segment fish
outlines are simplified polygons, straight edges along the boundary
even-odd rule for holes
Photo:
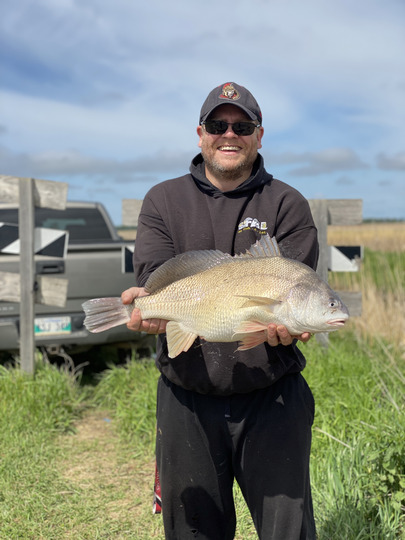
[[[275,237],[266,234],[242,254],[232,255],[216,250],[189,251],[176,256],[164,263],[151,274],[145,285],[147,295],[136,298],[132,304],[124,305],[119,297],[90,299],[82,304],[85,315],[84,326],[91,332],[99,332],[129,322],[133,308],[139,308],[143,319],[155,318],[168,320],[166,331],[169,358],[174,358],[191,347],[197,337],[209,342],[240,342],[237,350],[247,350],[267,341],[267,324],[285,325],[291,335],[300,335],[305,332],[315,333],[335,331],[344,326],[349,316],[349,311],[337,294],[313,269],[302,262],[282,256]]]

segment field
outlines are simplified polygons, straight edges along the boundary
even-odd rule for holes
[[[164,539],[161,518],[152,514],[154,418],[157,373],[152,361],[134,359],[123,367],[111,366],[94,380],[86,382],[72,367],[56,368],[38,357],[36,376],[31,378],[15,368],[0,367],[0,539],[42,540],[135,540]],[[326,350],[315,339],[301,346],[309,363],[304,373],[316,399],[311,471],[315,511],[319,540],[384,540],[405,539],[405,346],[403,334],[405,311],[405,223],[379,224],[329,229],[329,244],[361,244],[365,246],[365,256],[360,273],[331,274],[330,280],[335,289],[361,290],[363,299],[362,317],[351,320],[347,328],[333,334]],[[238,520],[237,540],[245,540],[257,538],[241,494],[235,485]]]
[[[369,223],[351,227],[328,227],[328,244],[333,245],[362,245],[365,249],[365,259],[360,273],[332,273],[329,278],[331,286],[338,290],[349,290],[362,291],[362,316],[351,320],[349,326],[355,330],[356,334],[370,340],[383,338],[402,349],[405,345],[405,223]]]

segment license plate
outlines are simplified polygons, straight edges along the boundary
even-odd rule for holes
[[[36,335],[44,336],[53,335],[63,335],[71,333],[71,318],[66,316],[67,317],[55,317],[39,318],[35,318],[35,322],[34,329]]]

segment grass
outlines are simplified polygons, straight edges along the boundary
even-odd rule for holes
[[[57,453],[55,434],[68,431],[71,427],[72,420],[79,415],[82,401],[82,394],[73,378],[57,369],[38,362],[35,379],[14,368],[10,369],[0,366],[0,537],[6,539],[42,538],[36,535],[39,526],[47,535],[43,538],[51,538],[55,524],[51,518],[52,511],[63,501],[64,484],[58,477],[54,458]]]
[[[364,223],[354,226],[328,226],[328,245],[362,245],[374,251],[385,252],[400,252],[405,250],[405,222],[385,222]]]
[[[135,539],[164,538],[161,517],[152,515],[154,406],[157,372],[152,361],[133,360],[126,367],[113,367],[102,375],[98,385],[90,389],[81,387],[74,376],[39,361],[35,378],[23,374],[17,369],[2,369],[0,380],[1,410],[0,539]],[[342,539],[400,539],[404,529],[405,458],[405,419],[404,415],[405,375],[404,361],[397,350],[384,342],[367,344],[349,331],[332,335],[327,352],[314,341],[302,346],[307,357],[306,377],[314,393],[317,407],[314,425],[311,473],[319,540]],[[257,539],[248,511],[239,491],[235,486],[238,519],[237,540]]]
[[[59,369],[38,358],[35,376],[31,377],[14,368],[0,367],[0,538],[10,540],[108,540],[143,540],[164,538],[161,517],[152,514],[152,498],[154,467],[155,393],[158,373],[152,361],[135,359],[123,367],[113,366],[100,374],[96,385],[85,384],[69,369]],[[330,337],[329,349],[325,350],[314,339],[302,346],[308,362],[305,374],[316,400],[311,469],[315,511],[319,540],[390,540],[405,538],[405,365],[403,333],[404,323],[404,255],[398,247],[404,229],[383,227],[379,244],[392,249],[375,251],[376,235],[365,230],[371,237],[364,244],[367,248],[362,272],[355,274],[332,274],[332,286],[363,291],[363,316]],[[241,540],[257,539],[248,511],[239,490],[235,485],[238,525],[236,539]]]
[[[357,337],[349,334],[343,337],[335,335],[326,354],[320,347],[311,347],[307,354],[309,362],[306,372],[306,377],[313,391],[317,405],[317,411],[314,425],[312,455],[312,476],[314,497],[320,540],[334,538],[335,531],[340,531],[342,538],[368,539],[399,538],[404,526],[405,484],[405,442],[403,436],[405,429],[404,403],[405,389],[405,365],[398,352],[391,350],[383,343],[370,345],[358,342]]]

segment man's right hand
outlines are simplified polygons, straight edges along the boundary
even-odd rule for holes
[[[132,313],[130,321],[127,323],[127,327],[131,330],[141,332],[145,332],[149,334],[158,334],[166,332],[166,325],[168,321],[161,319],[148,319],[142,320],[141,314],[139,309],[135,308]],[[132,287],[122,292],[121,297],[123,304],[130,304],[137,298],[143,296],[147,296],[145,289],[140,287]]]

